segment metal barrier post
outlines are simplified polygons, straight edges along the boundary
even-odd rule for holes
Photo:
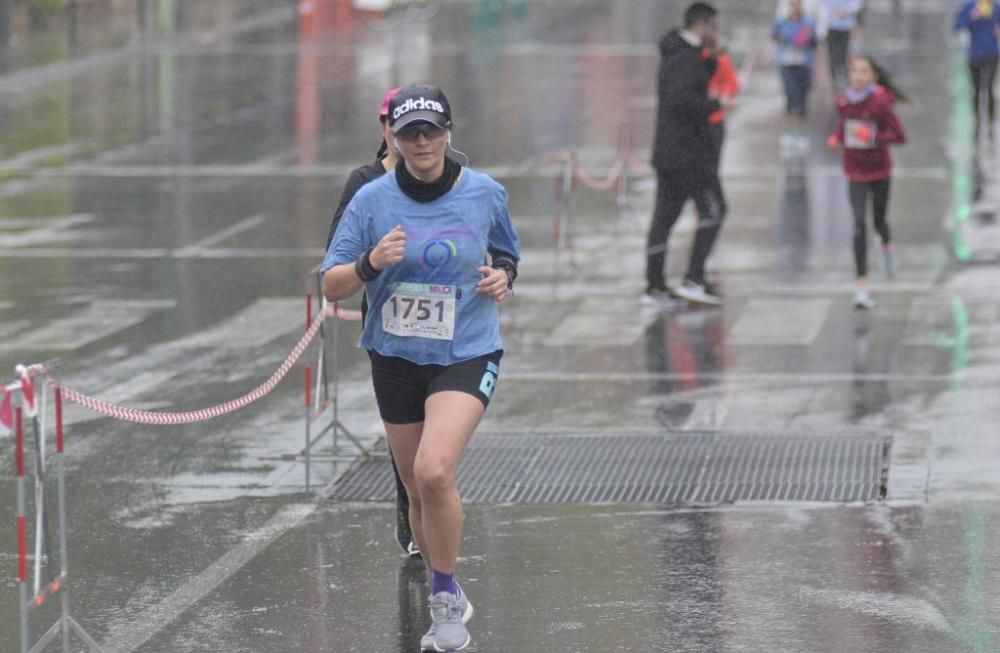
[[[305,374],[305,441],[301,456],[305,459],[306,469],[305,473],[306,491],[311,491],[311,463],[315,457],[311,449],[330,431],[332,438],[332,459],[336,460],[341,455],[339,437],[342,432],[363,456],[369,455],[366,449],[339,419],[339,323],[342,318],[339,306],[333,304],[332,326],[328,328],[325,322],[320,325],[318,332],[317,358],[315,367],[307,366]],[[331,308],[322,293],[322,277],[317,268],[309,272],[306,283],[307,315],[307,325],[312,322],[314,296],[320,313],[326,316]],[[313,430],[313,422],[323,417],[329,408],[332,420],[317,431]],[[328,339],[332,361],[327,361]]]
[[[619,209],[623,209],[626,205],[627,201],[628,185],[629,156],[631,152],[631,131],[628,125],[623,125],[621,129],[619,140],[619,148],[620,156],[624,156],[624,162],[622,166],[617,185],[617,205]]]
[[[559,215],[559,225],[556,242],[557,248],[561,250],[566,248],[569,241],[569,232],[572,224],[573,212],[573,180],[575,164],[575,154],[569,153],[562,159],[562,168],[560,194],[562,205]]]
[[[312,444],[311,433],[311,425],[312,421],[311,410],[311,367],[307,364],[305,367],[305,489],[308,494],[310,487],[311,453]]]
[[[339,306],[334,304],[334,317],[332,333],[332,361],[330,365],[333,389],[330,399],[332,410],[332,420],[331,427],[333,431],[333,444],[335,452],[339,450],[338,434],[342,432],[347,438],[363,455],[367,456],[368,452],[357,438],[339,419],[339,357],[340,347],[339,326],[341,319]]]
[[[13,400],[16,405],[14,418],[16,433],[15,456],[17,516],[18,576],[20,631],[20,649],[22,653],[29,653],[28,602],[27,523],[25,512],[23,407],[23,395],[19,388]]]
[[[56,434],[57,438],[56,447],[58,483],[58,513],[60,548],[60,579],[68,579],[68,550],[66,538],[65,477],[64,442],[62,403],[62,392],[60,386],[55,387]],[[69,596],[68,588],[64,588],[61,598],[62,626],[63,640],[63,653],[69,653],[70,633],[70,625]]]

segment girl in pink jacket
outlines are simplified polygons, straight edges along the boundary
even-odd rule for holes
[[[854,303],[857,309],[869,309],[874,306],[867,278],[867,238],[866,223],[867,205],[871,197],[875,228],[881,239],[886,275],[892,278],[896,271],[896,261],[892,245],[890,229],[886,218],[892,169],[892,160],[889,150],[889,145],[906,143],[905,131],[894,110],[895,100],[907,101],[906,96],[893,86],[887,74],[869,57],[857,57],[852,62],[850,70],[850,86],[837,100],[836,104],[840,119],[836,130],[829,136],[827,144],[830,149],[843,148],[843,167],[849,183],[849,197],[854,219],[853,245],[856,270],[856,291]]]

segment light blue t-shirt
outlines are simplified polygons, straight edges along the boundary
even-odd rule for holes
[[[814,62],[816,45],[816,27],[813,19],[802,17],[797,22],[789,18],[779,19],[773,27],[772,33],[778,42],[778,51],[777,62],[779,66],[805,66],[811,68]]]
[[[508,211],[505,188],[488,176],[465,167],[451,190],[432,202],[420,203],[403,194],[392,171],[362,187],[350,202],[321,265],[323,272],[337,265],[351,263],[399,224],[407,236],[404,260],[382,271],[365,289],[369,310],[360,341],[361,347],[388,356],[397,356],[418,364],[448,365],[501,350],[498,307],[494,299],[474,292],[483,275],[476,269],[487,263],[488,253],[502,253],[518,261],[521,248]]]
[[[862,0],[825,0],[825,4],[828,15],[828,27],[830,30],[845,31],[850,31],[855,29],[858,24],[857,19],[863,5]]]

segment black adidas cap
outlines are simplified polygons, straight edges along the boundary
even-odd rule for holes
[[[438,87],[430,85],[411,85],[405,87],[391,98],[388,109],[388,123],[392,132],[397,133],[407,125],[418,122],[425,122],[433,124],[443,129],[447,129],[452,126],[450,106],[444,94]]]

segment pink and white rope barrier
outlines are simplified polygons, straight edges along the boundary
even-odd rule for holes
[[[176,425],[194,423],[218,417],[245,407],[270,393],[286,375],[303,354],[327,318],[335,318],[347,321],[361,321],[360,311],[344,309],[337,304],[332,304],[313,318],[304,334],[280,366],[266,381],[249,392],[235,399],[202,409],[180,412],[164,412],[140,410],[110,403],[87,395],[65,386],[61,386],[62,397],[94,412],[118,420],[150,425]],[[41,364],[25,368],[25,377],[45,374],[52,386],[58,385],[45,366]]]

